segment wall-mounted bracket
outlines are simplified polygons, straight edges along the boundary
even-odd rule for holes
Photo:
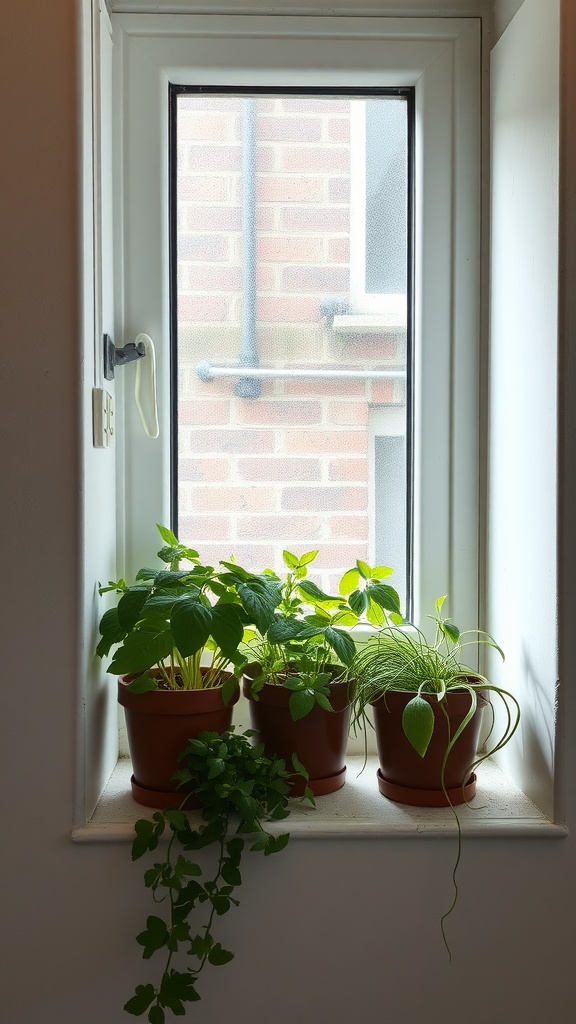
[[[146,354],[146,348],[143,342],[137,344],[133,343],[126,344],[123,348],[117,348],[109,335],[104,334],[104,376],[106,380],[110,380],[114,379],[116,366],[121,366],[133,361],[143,358]]]

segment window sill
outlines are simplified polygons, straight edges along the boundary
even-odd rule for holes
[[[363,756],[353,756],[348,758],[347,783],[339,792],[318,798],[316,809],[295,800],[289,820],[268,825],[272,832],[289,831],[292,838],[367,838],[376,837],[407,838],[413,836],[455,836],[455,820],[450,810],[412,807],[391,802],[380,795],[375,780],[377,759],[370,756],[362,773]],[[479,768],[479,790],[471,805],[458,808],[463,834],[478,837],[565,837],[568,829],[550,821],[515,785],[494,763],[487,761]],[[72,839],[77,842],[132,841],[134,823],[138,818],[150,816],[153,812],[135,803],[130,794],[131,762],[124,758],[119,760],[91,820],[84,826],[73,830]]]

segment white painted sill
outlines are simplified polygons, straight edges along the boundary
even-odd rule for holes
[[[268,824],[272,833],[289,831],[292,838],[393,838],[454,836],[456,832],[455,818],[449,808],[420,808],[394,803],[380,795],[376,781],[377,757],[370,756],[363,771],[364,756],[348,756],[346,784],[336,793],[317,798],[315,809],[296,800],[292,801],[290,817],[282,822]],[[457,809],[464,834],[476,837],[565,837],[568,829],[550,821],[492,761],[486,761],[478,769],[478,791],[471,804]],[[149,816],[154,812],[134,802],[130,794],[131,762],[127,757],[118,761],[91,821],[73,831],[72,839],[77,842],[115,842],[132,840],[134,822],[139,818]],[[201,822],[200,815],[191,813],[190,820]]]

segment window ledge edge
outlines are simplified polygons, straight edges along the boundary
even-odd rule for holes
[[[376,757],[369,757],[363,772],[364,757],[352,755],[348,760],[347,784],[336,793],[318,799],[317,808],[294,801],[289,820],[267,824],[272,833],[289,832],[292,839],[421,838],[454,838],[457,834],[455,819],[449,808],[422,808],[392,803],[379,794],[374,778],[377,762]],[[463,836],[477,838],[565,838],[568,834],[567,826],[553,822],[542,813],[493,762],[485,762],[480,768],[479,789],[472,806],[458,808]],[[118,761],[94,814],[86,824],[73,829],[71,837],[75,843],[109,842],[131,842],[134,836],[134,821],[154,812],[133,802],[130,792],[131,763],[127,758]],[[190,818],[202,821],[197,812]]]

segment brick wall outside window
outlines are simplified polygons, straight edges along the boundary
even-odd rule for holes
[[[242,285],[241,180],[241,100],[235,97],[179,97],[178,161],[179,405],[179,532],[212,563],[233,553],[241,564],[280,569],[282,548],[300,552],[319,547],[315,580],[332,589],[342,572],[360,558],[369,560],[369,418],[371,407],[404,404],[404,384],[388,380],[313,381],[309,379],[264,381],[260,398],[237,398],[232,378],[201,382],[194,368],[199,361],[237,364],[241,340]],[[403,367],[405,338],[396,334],[336,334],[319,310],[326,296],[349,297],[350,168],[350,105],[346,98],[260,97],[256,131],[257,272],[256,339],[261,366],[366,369]]]

